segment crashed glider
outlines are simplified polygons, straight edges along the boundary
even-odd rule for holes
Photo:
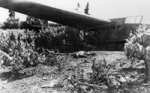
[[[89,15],[80,14],[64,10],[56,8],[49,6],[44,5],[39,3],[34,0],[0,0],[0,7],[7,8],[5,9],[10,9],[24,14],[32,16],[38,18],[48,20],[59,23],[65,25],[73,27],[80,29],[92,29],[101,27],[106,25],[111,22],[104,20],[102,20],[88,16]]]

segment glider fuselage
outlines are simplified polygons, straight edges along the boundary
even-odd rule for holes
[[[128,38],[129,35],[131,30],[135,30],[138,25],[136,24],[118,24],[114,22],[111,21],[98,19],[87,15],[84,15],[68,11],[60,9],[55,8],[50,6],[48,6],[38,3],[34,0],[0,0],[0,7],[6,8],[15,11],[31,16],[42,19],[47,20],[49,20],[63,25],[68,26],[79,29],[78,31],[80,30],[84,30],[85,32],[86,33],[93,32],[97,41],[92,41],[102,45],[103,44],[112,42],[117,43],[119,42],[122,43],[124,42],[126,38]]]

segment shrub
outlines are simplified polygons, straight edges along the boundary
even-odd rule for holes
[[[18,29],[19,27],[19,19],[12,18],[8,18],[6,21],[5,23],[4,21],[4,25],[1,27],[4,29]]]
[[[22,29],[27,29],[32,30],[37,33],[42,29],[42,26],[40,26],[32,25],[25,21],[21,21],[19,26],[21,30]]]
[[[140,62],[143,60],[144,61],[145,69],[145,77],[146,75],[145,81],[146,83],[149,79],[150,71],[149,66],[150,68],[149,59],[150,61],[150,57],[149,53],[150,53],[149,49],[150,45],[149,41],[150,39],[150,35],[148,33],[149,31],[148,26],[141,26],[136,30],[135,34],[131,33],[130,37],[127,39],[127,43],[126,43],[124,48],[127,58],[131,60],[134,65],[136,63],[137,65],[137,59],[139,63]]]
[[[0,52],[4,55],[0,55],[3,66],[11,68],[11,72],[15,75],[17,76],[18,73],[23,70],[29,68],[29,69],[33,67],[33,68],[40,64],[51,66],[56,66],[58,68],[58,72],[62,72],[65,67],[65,57],[63,57],[56,55],[52,52],[47,49],[43,46],[42,48],[41,46],[41,50],[40,52],[35,48],[37,47],[34,42],[36,42],[33,40],[37,39],[36,36],[36,34],[34,32],[27,30],[23,31],[10,31],[10,32],[5,34],[1,34],[0,41],[0,50],[3,52]],[[31,72],[33,73],[37,70],[31,69],[32,70]],[[30,71],[27,70],[27,73],[29,73]],[[47,36],[50,41],[50,36],[49,37]],[[46,32],[49,33],[51,36],[51,34],[52,33]],[[47,44],[52,44],[51,42]],[[54,35],[52,35],[52,36],[56,36]],[[42,35],[41,33],[40,35]],[[45,33],[44,35],[46,35]]]
[[[65,44],[63,42],[65,34],[64,31],[64,27],[49,27],[48,29],[42,30],[36,35],[35,42],[36,48],[40,48],[41,50],[42,47],[46,49],[56,49],[61,50],[61,47]]]
[[[23,32],[18,32],[17,34],[13,34],[17,32],[15,32],[11,32],[6,34],[1,34],[0,41],[0,49],[3,51],[12,58],[11,60],[7,58],[2,57],[4,58],[0,59],[4,61],[3,65],[7,66],[5,67],[10,67],[12,68],[12,72],[14,73],[18,73],[18,71],[23,69],[24,68],[25,68],[38,65],[40,61],[39,60],[38,61],[39,57],[43,57],[38,55],[40,54],[35,50],[34,41],[30,41],[29,38],[32,39],[31,33]]]

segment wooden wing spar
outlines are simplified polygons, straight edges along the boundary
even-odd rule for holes
[[[86,15],[76,13],[60,9],[49,6],[48,6],[35,2],[35,0],[0,0],[0,7],[1,7],[22,13],[28,15],[42,19],[49,20],[55,22],[72,27],[78,28],[79,29],[88,30],[93,29],[100,28],[106,25],[109,25],[111,22],[104,20],[99,19]]]

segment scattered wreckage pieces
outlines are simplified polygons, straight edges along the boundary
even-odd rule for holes
[[[97,54],[95,52],[91,52],[87,51],[89,52],[83,51],[79,51],[71,55],[75,58],[87,58],[89,56],[95,56]]]

